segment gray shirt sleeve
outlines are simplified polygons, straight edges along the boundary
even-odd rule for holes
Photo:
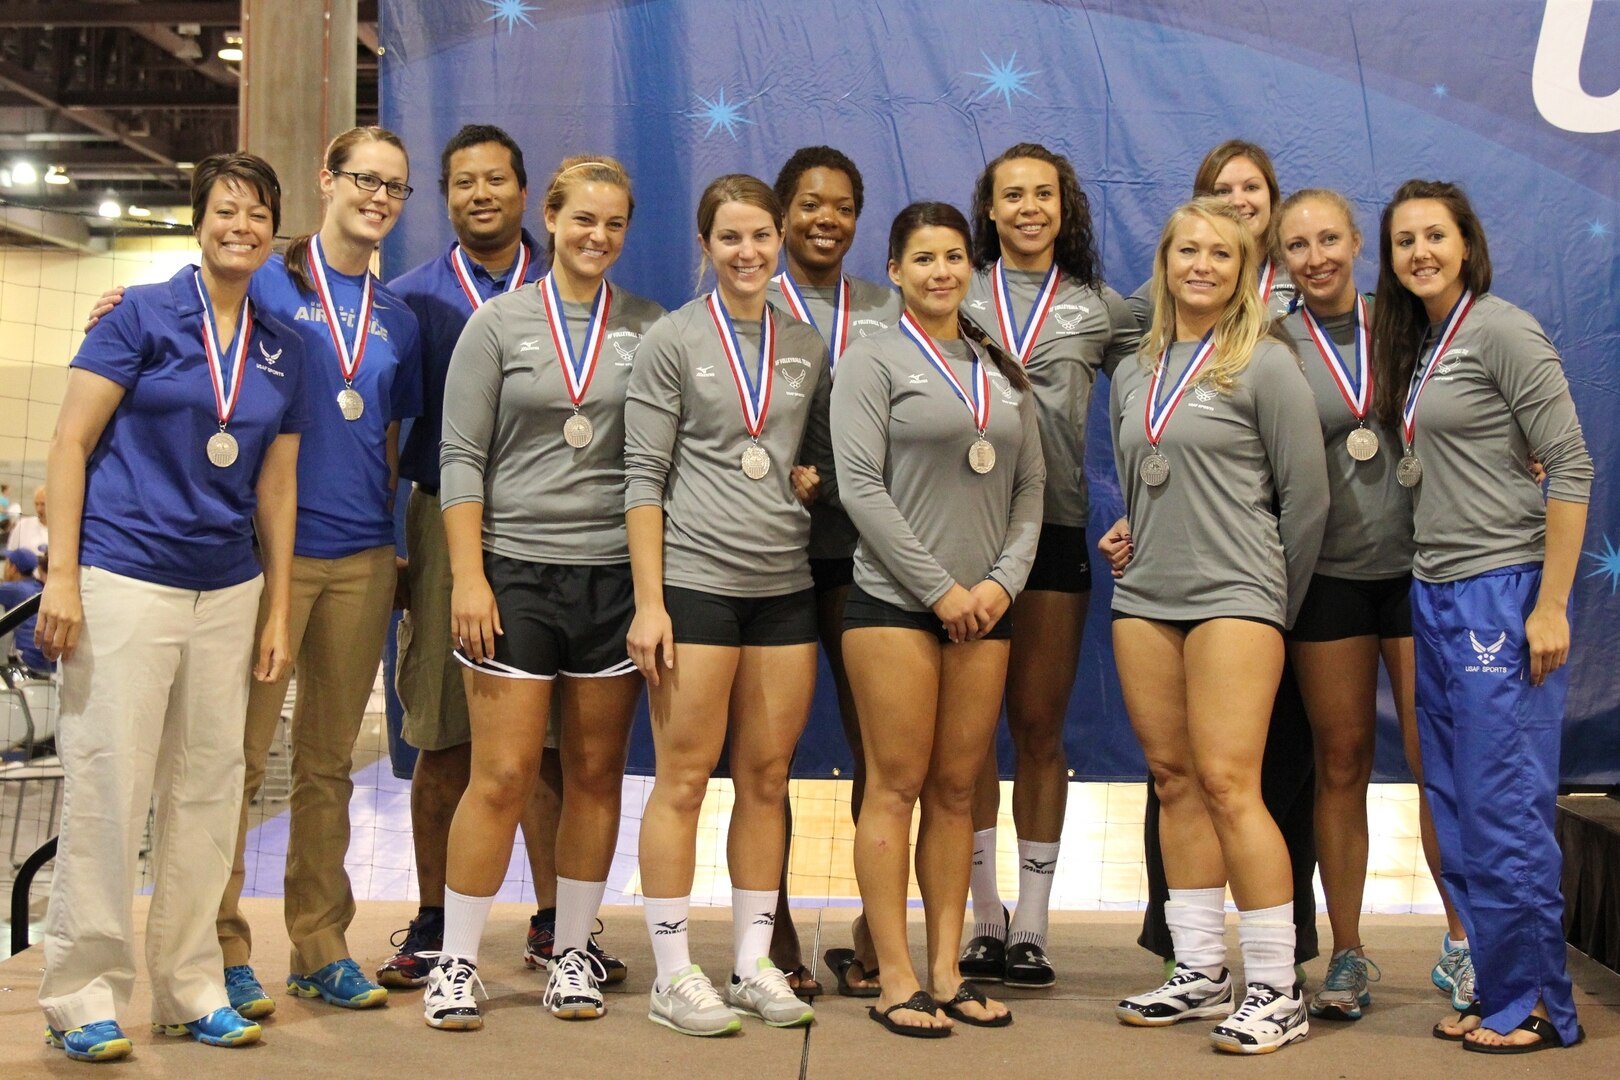
[[[495,306],[486,304],[473,314],[459,338],[447,374],[440,460],[441,468],[440,505],[445,509],[463,502],[484,502],[489,450],[499,404],[503,372],[499,342],[501,318]]]
[[[1277,506],[1277,525],[1286,564],[1288,605],[1284,626],[1291,628],[1301,607],[1318,558],[1326,525],[1330,500],[1324,450],[1314,412],[1314,399],[1296,360],[1286,349],[1265,349],[1263,344],[1256,352],[1262,367],[1276,370],[1257,372],[1257,378],[1266,380],[1254,392],[1255,422],[1268,457]]]

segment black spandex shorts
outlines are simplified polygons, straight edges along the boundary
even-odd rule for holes
[[[570,565],[531,562],[484,552],[484,571],[495,597],[504,633],[496,637],[494,658],[474,664],[458,648],[456,658],[478,671],[500,677],[550,680],[559,674],[577,677],[610,677],[635,671],[626,651],[626,638],[635,609],[630,564]]]
[[[667,584],[664,589],[665,606],[672,622],[676,642],[733,647],[750,646],[781,646],[813,643],[818,640],[814,589],[770,597],[731,597]]]
[[[853,581],[853,556],[843,558],[809,558],[814,591],[820,594],[842,587],[851,585]]]
[[[1237,615],[1229,616],[1218,616],[1201,619],[1166,619],[1143,616],[1112,610],[1110,614],[1111,622],[1127,619],[1140,619],[1169,626],[1185,634],[1190,632],[1197,627],[1216,618],[1228,618],[1252,622],[1271,627],[1280,633],[1284,632],[1282,626],[1271,620],[1258,617]]]
[[[1410,597],[1412,575],[1405,574],[1389,578],[1361,580],[1340,578],[1319,574],[1313,575],[1299,615],[1289,635],[1289,640],[1301,642],[1325,642],[1363,636],[1374,636],[1386,639],[1412,636]]]
[[[1091,588],[1089,555],[1084,528],[1051,524],[1042,524],[1036,555],[1024,591],[1038,590],[1071,593],[1089,592]]]
[[[857,586],[852,587],[845,604],[843,628],[847,630],[865,627],[894,627],[915,629],[930,633],[943,643],[949,641],[949,635],[938,617],[931,611],[917,611],[906,609],[870,595]],[[1012,616],[1010,609],[981,640],[1009,640],[1012,635]]]

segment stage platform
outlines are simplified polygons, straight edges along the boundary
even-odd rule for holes
[[[850,1078],[989,1077],[1014,1073],[1039,1077],[1152,1078],[1205,1075],[1210,1068],[1245,1069],[1245,1076],[1431,1078],[1462,1070],[1474,1077],[1541,1074],[1567,1080],[1612,1080],[1620,1060],[1620,976],[1572,951],[1570,962],[1587,1043],[1549,1057],[1488,1060],[1431,1037],[1429,1028],[1449,1010],[1427,979],[1444,924],[1430,916],[1367,916],[1363,924],[1367,948],[1384,972],[1366,1016],[1354,1024],[1314,1022],[1308,1040],[1277,1055],[1240,1064],[1212,1052],[1202,1023],[1161,1030],[1124,1027],[1112,1018],[1114,1000],[1157,982],[1158,963],[1134,944],[1138,913],[1053,913],[1051,954],[1061,978],[1053,992],[1006,991],[1016,1019],[1008,1030],[959,1029],[949,1040],[926,1041],[893,1037],[866,1018],[866,1002],[829,995],[818,999],[818,1020],[808,1030],[774,1030],[746,1019],[740,1036],[713,1041],[684,1037],[645,1020],[652,962],[639,909],[606,908],[604,943],[631,967],[624,991],[608,994],[608,1015],[599,1021],[567,1023],[542,1011],[543,976],[522,967],[521,947],[529,909],[501,903],[492,914],[479,969],[490,998],[483,1032],[453,1034],[430,1030],[422,1023],[418,992],[395,992],[386,1008],[356,1013],[275,993],[279,1005],[260,1046],[226,1051],[148,1034],[149,997],[144,975],[123,1021],[136,1046],[132,1058],[102,1071],[45,1048],[36,1000],[41,954],[37,947],[0,964],[0,1076],[225,1077],[436,1075],[489,1078],[523,1075],[610,1080],[645,1077]],[[348,940],[367,969],[389,956],[388,937],[415,913],[409,902],[364,903]],[[287,955],[279,899],[244,901],[259,940],[257,967],[268,986],[278,988]],[[717,978],[729,971],[730,912],[723,908],[698,908],[692,915],[693,957]],[[807,957],[819,958],[822,948],[848,944],[848,907],[798,911]],[[1322,979],[1325,959],[1308,967],[1313,984]],[[1236,952],[1235,922],[1229,925],[1229,946]]]
[[[1559,799],[1556,823],[1559,842],[1564,852],[1562,889],[1566,899],[1565,928],[1568,943],[1614,971],[1620,972],[1620,798],[1609,796],[1567,796]]]

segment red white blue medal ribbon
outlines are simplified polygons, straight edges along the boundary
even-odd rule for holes
[[[729,315],[716,292],[710,292],[707,303],[736,385],[742,408],[746,431],[756,441],[762,433],[769,407],[773,380],[775,336],[774,321],[768,304],[762,319],[759,373],[758,384],[750,377],[743,360],[740,343]]]
[[[487,301],[479,292],[471,270],[463,253],[461,245],[457,244],[452,250],[451,261],[456,278],[473,311],[477,310]],[[527,245],[520,242],[516,260],[513,265],[506,286],[502,291],[508,293],[517,291],[524,283],[530,259]]]
[[[1277,272],[1277,267],[1268,256],[1263,262],[1259,271],[1258,288],[1262,301],[1269,301],[1274,285]]]
[[[373,280],[369,270],[364,273],[359,311],[357,315],[353,345],[344,337],[338,312],[326,275],[326,268],[318,234],[312,236],[307,251],[307,262],[324,315],[327,328],[340,364],[340,369],[346,384],[351,387],[362,361],[368,340],[373,308]]]
[[[998,259],[993,265],[991,273],[993,298],[1001,337],[1009,353],[1027,366],[1044,322],[1052,307],[1061,275],[1055,262],[1049,269],[1036,297],[1025,328],[1020,333],[1002,260]]]
[[[916,346],[930,364],[935,368],[951,387],[956,396],[969,408],[976,429],[982,437],[988,426],[991,398],[988,373],[977,349],[968,343],[973,358],[971,376],[972,394],[964,387],[931,337],[913,319],[909,312],[902,312],[899,324],[901,330]]]
[[[1300,309],[1308,332],[1350,410],[1358,421],[1364,421],[1369,411],[1372,393],[1372,379],[1368,338],[1369,321],[1365,298],[1357,294],[1355,307],[1354,358],[1353,370],[1345,362],[1335,343],[1314,316],[1307,305],[1301,304]]]
[[[1198,373],[1214,350],[1213,331],[1209,331],[1200,341],[1189,363],[1173,387],[1168,397],[1161,401],[1160,392],[1166,374],[1170,345],[1162,352],[1151,379],[1144,411],[1144,422],[1148,441],[1155,451],[1171,416],[1188,388],[1196,378]]]
[[[230,365],[230,373],[227,381],[223,360],[228,351],[220,346],[212,307],[203,284],[200,269],[194,279],[203,308],[203,324],[201,334],[216,405],[216,414],[222,431],[234,413],[241,390],[243,372],[251,334],[251,303],[245,295],[238,315]]]
[[[581,405],[595,372],[604,341],[611,305],[611,293],[605,281],[600,284],[592,305],[587,325],[587,335],[580,354],[574,354],[561,297],[552,272],[548,273],[538,282],[555,351],[564,375],[571,403],[577,410]]]
[[[850,285],[847,277],[840,275],[839,283],[834,295],[831,333],[826,338],[829,349],[829,369],[834,368],[843,351],[848,346],[851,314]],[[807,324],[821,333],[821,329],[814,319],[801,291],[785,271],[773,279],[778,285],[791,314],[798,320]]]
[[[1448,315],[1439,338],[1426,360],[1414,374],[1413,382],[1409,386],[1402,412],[1402,429],[1406,451],[1410,453],[1414,440],[1416,422],[1415,417],[1418,401],[1440,359],[1444,355],[1474,303],[1474,296],[1470,290],[1465,289]]]

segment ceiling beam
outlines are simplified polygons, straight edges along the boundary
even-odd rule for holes
[[[8,3],[0,6],[0,27],[131,27],[143,24],[194,24],[212,26],[237,26],[241,20],[239,4],[202,2],[87,3],[83,2],[53,2],[34,4]]]
[[[80,215],[59,213],[42,209],[0,205],[0,230],[29,237],[35,240],[83,252],[92,251],[88,221]]]
[[[66,118],[90,130],[114,139],[140,154],[162,165],[172,166],[176,160],[175,154],[163,143],[150,137],[130,133],[128,126],[109,114],[95,108],[68,108],[57,101],[32,73],[8,61],[0,60],[0,87],[14,91],[41,106],[56,111]]]
[[[92,109],[235,110],[239,101],[236,89],[213,85],[191,89],[175,88],[130,90],[108,89],[89,91],[65,91],[57,98],[57,105],[64,110]]]
[[[196,37],[183,37],[168,26],[153,24],[131,26],[133,32],[162,49],[201,75],[220,85],[235,88],[240,86],[239,73],[213,55],[206,55],[200,60],[189,60],[181,56],[180,52],[188,42],[202,48],[203,42]]]

